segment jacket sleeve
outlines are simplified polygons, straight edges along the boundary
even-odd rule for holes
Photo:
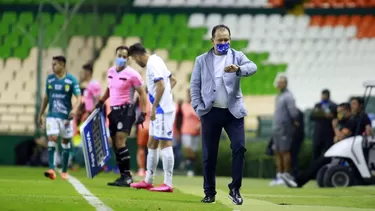
[[[236,73],[237,76],[242,77],[247,77],[252,75],[256,73],[257,71],[257,65],[253,62],[249,60],[245,54],[242,53],[244,52],[240,52],[239,65],[238,64],[239,69]]]
[[[197,111],[197,109],[202,102],[203,102],[201,94],[201,66],[202,68],[201,62],[199,57],[197,57],[194,66],[193,71],[191,77],[190,83],[190,87],[191,103],[194,110]]]

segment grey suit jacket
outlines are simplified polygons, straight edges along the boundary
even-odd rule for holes
[[[193,71],[191,76],[190,87],[192,106],[199,117],[201,117],[210,111],[216,98],[216,91],[214,67],[214,54],[213,47],[210,51],[198,56],[196,59]],[[240,86],[240,81],[241,77],[246,77],[254,74],[257,70],[256,64],[249,60],[241,51],[237,51],[231,48],[227,53],[225,65],[226,66],[233,64],[240,66],[240,71],[233,73],[224,73],[224,84],[228,93],[228,110],[237,118],[241,118],[247,115],[247,111],[244,105],[242,92]]]

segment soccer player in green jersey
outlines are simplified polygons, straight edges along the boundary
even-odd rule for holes
[[[46,131],[48,138],[48,150],[49,170],[44,173],[45,176],[51,179],[56,179],[56,174],[54,168],[54,155],[57,145],[58,137],[62,137],[63,160],[63,167],[61,176],[63,180],[68,178],[67,172],[70,150],[70,143],[73,136],[73,119],[81,103],[81,93],[78,81],[74,76],[66,71],[66,60],[64,56],[54,56],[52,65],[53,69],[53,74],[48,75],[46,82],[46,92],[42,102],[41,108],[38,119],[40,127],[43,127],[43,116],[48,104],[49,106],[46,122]],[[76,97],[74,107],[72,105],[72,98],[73,94]]]

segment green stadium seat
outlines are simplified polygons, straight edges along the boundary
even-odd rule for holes
[[[16,57],[21,59],[25,59],[27,58],[29,54],[30,48],[27,48],[24,46],[16,48],[15,48],[13,52],[13,57]]]
[[[11,57],[11,48],[7,45],[4,45],[0,46],[0,58],[1,58],[5,59]]]
[[[151,37],[148,37],[143,40],[143,45],[144,45],[149,49],[154,49],[158,47],[156,41],[156,39]]]
[[[104,14],[101,18],[101,22],[102,24],[106,24],[107,26],[112,25],[116,23],[116,17],[112,14]]]
[[[127,14],[123,16],[121,22],[121,24],[130,25],[135,25],[137,22],[137,16],[134,14]]]
[[[51,24],[52,22],[51,14],[49,13],[43,13],[41,14],[42,18],[43,25],[46,25],[44,26]]]
[[[0,37],[1,35],[5,35],[9,34],[9,24],[5,22],[1,22],[0,20]]]
[[[169,49],[170,48],[173,46],[170,38],[166,36],[162,36],[162,38],[161,36],[159,40],[158,38],[158,44],[157,48]]]
[[[127,36],[129,33],[130,35],[129,30],[125,29],[127,28],[121,25],[119,25],[115,27],[114,31],[114,35],[117,36]]]
[[[18,47],[19,45],[19,37],[15,35],[12,34],[8,36],[5,39],[5,44],[11,47]]]
[[[176,48],[172,48],[169,53],[169,58],[173,60],[180,61],[184,60],[183,57],[183,51],[182,53],[181,49]]]
[[[37,39],[35,39],[28,37],[23,37],[21,43],[21,47],[31,48],[32,47],[36,45],[37,43],[36,44]]]
[[[231,44],[230,44],[232,48],[240,50],[245,49],[248,45],[248,41],[246,40],[235,40],[231,41]]]
[[[194,29],[190,29],[190,37],[194,39],[202,39],[203,37],[207,32],[207,28],[192,28]]]
[[[53,18],[53,25],[58,26],[63,26],[64,22],[65,22],[65,18],[64,15],[60,14],[55,14]]]
[[[139,24],[143,26],[153,26],[154,24],[154,18],[152,14],[142,14],[139,19]]]
[[[2,16],[1,22],[7,23],[9,24],[13,24],[17,22],[17,14],[14,12],[4,12]]]
[[[19,23],[21,23],[27,25],[34,23],[34,17],[32,13],[30,12],[22,12],[19,16]]]
[[[156,19],[156,25],[164,26],[168,26],[171,25],[171,19],[170,15],[166,14],[161,14],[157,16]]]
[[[184,14],[178,14],[174,16],[173,20],[173,24],[174,26],[178,26],[182,27],[187,28],[188,18],[188,16]]]
[[[129,32],[128,34],[131,36],[137,36],[141,37],[143,36],[145,32],[143,27],[142,26],[138,26],[134,25],[133,27],[126,29],[130,31]],[[154,38],[155,40],[155,37]]]
[[[37,24],[34,24],[30,26],[29,29],[29,34],[34,37],[37,38],[39,32],[39,28]]]
[[[185,48],[184,60],[195,60],[195,59],[199,53],[197,53],[201,50],[199,49],[189,48]]]
[[[269,56],[269,53],[267,52],[262,52],[264,53],[259,53],[258,56],[259,61],[261,61],[268,60]]]

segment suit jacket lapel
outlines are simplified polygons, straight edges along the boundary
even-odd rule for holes
[[[230,64],[234,64],[233,57],[234,59],[233,54],[233,53],[231,49],[229,49],[227,53],[225,64],[225,67],[229,66]]]
[[[215,78],[214,73],[215,69],[214,71],[214,60],[213,62],[214,58],[213,60],[214,55],[213,54],[213,50],[211,49],[207,54],[205,58],[207,67],[207,72],[208,70],[209,74],[213,80]]]

